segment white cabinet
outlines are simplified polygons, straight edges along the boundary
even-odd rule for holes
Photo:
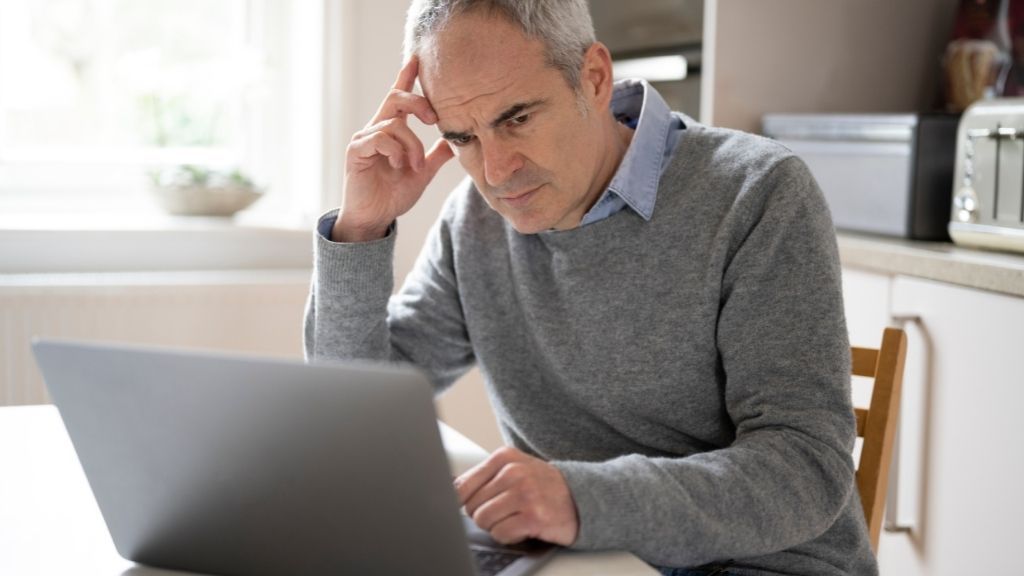
[[[852,344],[876,345],[883,325],[902,323],[908,334],[908,352],[900,426],[899,453],[895,454],[886,519],[910,528],[902,532],[883,532],[879,548],[881,574],[944,576],[987,572],[1004,573],[1024,540],[1024,482],[1023,433],[1016,428],[1024,402],[1024,349],[1020,333],[1024,325],[1024,298],[897,275],[888,275],[844,268],[844,294]]]
[[[843,269],[843,286],[847,325],[851,345],[876,349],[880,346],[883,329],[890,325],[889,300],[891,288],[890,276],[854,269]],[[854,406],[865,407],[869,406],[871,389],[869,381],[855,378],[853,384]]]

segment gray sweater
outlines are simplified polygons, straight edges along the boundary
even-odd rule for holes
[[[855,485],[851,454],[855,427],[850,398],[850,362],[834,230],[821,193],[805,166],[785,148],[756,136],[691,123],[660,183],[653,218],[647,222],[628,209],[579,229],[522,236],[487,206],[469,181],[451,194],[402,290],[392,298],[394,235],[364,244],[332,243],[317,234],[314,275],[304,330],[308,359],[389,359],[410,362],[427,371],[440,392],[476,362],[480,367],[503,434],[510,444],[554,463],[568,481],[580,518],[576,549],[625,549],[658,566],[691,566],[732,559],[736,574],[877,574]]]

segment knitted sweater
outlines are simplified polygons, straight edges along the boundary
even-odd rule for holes
[[[691,123],[660,183],[653,217],[647,222],[628,209],[588,226],[523,236],[489,208],[469,181],[452,192],[401,292],[392,297],[394,232],[379,242],[336,244],[316,235],[314,275],[304,330],[307,359],[389,359],[413,363],[427,372],[440,392],[475,363],[480,367],[506,442],[555,464],[568,482],[580,517],[577,549],[625,549],[658,566],[691,566],[732,559],[735,574],[877,574],[855,485],[851,454],[855,432],[850,396],[850,360],[834,231],[822,194],[803,163],[782,146],[756,136]]]

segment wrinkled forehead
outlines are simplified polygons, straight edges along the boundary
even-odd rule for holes
[[[543,43],[526,37],[518,28],[499,17],[473,14],[468,14],[456,18],[446,27],[423,42],[420,54],[420,83],[426,96],[441,118],[466,106],[501,105],[501,100],[525,97],[527,92],[535,91],[558,71],[548,66]]]

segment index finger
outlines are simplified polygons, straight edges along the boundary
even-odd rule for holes
[[[418,73],[419,61],[417,56],[413,55],[400,71],[393,88],[407,92],[411,92],[413,90]]]
[[[475,466],[464,473],[455,480],[455,488],[460,501],[460,505],[463,505],[470,500],[475,493],[484,486],[503,468],[506,463],[499,453],[492,455],[483,462]]]

